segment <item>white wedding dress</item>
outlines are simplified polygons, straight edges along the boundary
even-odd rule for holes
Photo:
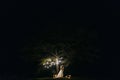
[[[63,77],[63,70],[60,70],[57,76],[57,78],[59,78]]]
[[[58,78],[62,78],[63,76],[64,67],[62,66],[61,65],[60,70],[57,76],[55,77]]]

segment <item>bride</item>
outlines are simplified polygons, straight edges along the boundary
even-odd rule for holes
[[[55,77],[57,78],[61,78],[65,75],[63,75],[64,67],[62,64],[60,67],[60,70],[57,76]]]

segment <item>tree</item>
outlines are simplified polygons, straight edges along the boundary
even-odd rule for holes
[[[69,43],[71,42],[57,42],[55,43],[42,41],[40,42],[32,43],[24,47],[23,51],[24,55],[23,53],[24,60],[25,60],[30,63],[31,63],[31,65],[37,66],[36,68],[38,69],[34,69],[37,71],[33,71],[36,73],[45,69],[43,65],[43,64],[46,65],[44,64],[50,61],[48,60],[52,59],[53,62],[56,62],[57,66],[56,64],[56,72],[60,71],[59,70],[59,65],[57,63],[58,61],[54,60],[57,59],[61,60],[63,61],[59,64],[62,64],[66,67],[68,67],[69,64],[72,63],[73,60],[72,59],[75,52],[74,48],[72,48],[75,44],[76,46],[75,42],[71,43],[73,42]],[[51,66],[53,67],[49,69],[55,69],[55,66]],[[64,59],[61,59],[62,58]]]
[[[49,54],[45,55],[47,56],[41,59],[42,63],[40,63],[46,67],[44,68],[48,68],[54,65],[56,65],[56,71],[58,74],[59,68],[59,64],[64,64],[65,67],[67,67],[70,63],[73,56],[74,50],[71,48],[72,44],[66,43],[55,43],[57,44],[49,43],[44,43],[46,44],[42,44],[41,47],[44,53],[45,52]]]

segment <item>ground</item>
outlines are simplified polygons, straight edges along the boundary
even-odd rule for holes
[[[77,77],[73,77],[75,78],[67,79],[65,78],[59,79],[47,78],[36,78],[32,80],[96,80],[94,79],[83,78]]]

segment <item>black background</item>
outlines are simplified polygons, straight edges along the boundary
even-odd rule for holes
[[[52,2],[53,1],[45,2],[36,2],[28,1],[30,2],[14,1],[6,1],[8,2],[3,2],[1,10],[1,19],[0,40],[0,69],[0,73],[1,77],[11,76],[15,75],[16,76],[20,76],[25,75],[29,76],[33,75],[31,70],[32,68],[34,72],[33,66],[30,65],[30,63],[25,63],[20,57],[22,53],[19,52],[19,49],[23,48],[24,46],[33,42],[38,41],[44,39],[48,39],[49,35],[51,35],[59,40],[60,39],[64,39],[64,37],[69,37],[72,39],[79,40],[81,39],[80,34],[84,34],[83,40],[89,40],[87,36],[89,34],[89,30],[90,31],[94,33],[92,34],[94,39],[92,43],[96,48],[96,46],[100,48],[99,55],[101,57],[98,62],[91,65],[87,64],[87,69],[84,64],[86,64],[87,63],[82,63],[84,66],[80,67],[82,65],[78,63],[74,63],[73,69],[74,67],[74,70],[70,72],[76,76],[83,76],[104,77],[112,77],[112,68],[116,68],[115,66],[118,64],[116,59],[118,59],[114,54],[119,52],[115,49],[117,49],[117,45],[119,41],[118,36],[119,38],[119,34],[117,33],[118,29],[114,29],[118,26],[119,9],[118,10],[119,7],[118,2],[114,1],[110,2],[105,1],[103,2],[87,1],[73,2],[67,1],[69,2],[58,2],[60,1]],[[79,59],[79,53],[77,56],[78,56]],[[94,44],[95,41],[95,46]],[[84,43],[83,46],[85,45]],[[113,64],[114,61],[114,66]]]

